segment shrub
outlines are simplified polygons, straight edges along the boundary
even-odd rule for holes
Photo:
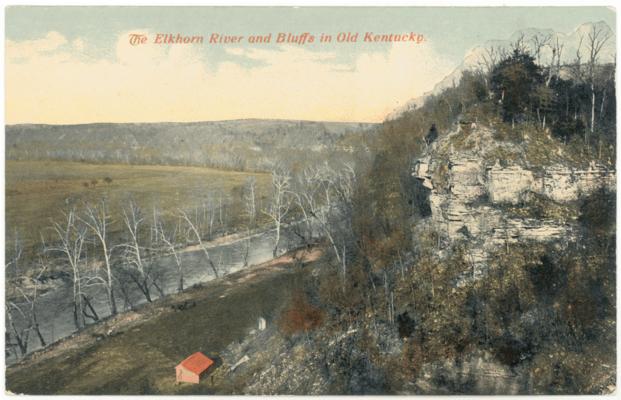
[[[296,294],[292,301],[290,306],[284,311],[280,318],[279,323],[280,330],[287,335],[291,335],[303,332],[305,333],[313,330],[322,325],[324,317],[322,311],[309,303],[303,294]]]

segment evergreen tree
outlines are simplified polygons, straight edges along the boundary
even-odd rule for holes
[[[535,62],[533,57],[526,52],[516,49],[509,57],[501,61],[492,71],[491,82],[493,91],[495,96],[502,108],[502,116],[505,121],[511,121],[513,125],[517,121],[525,119],[535,103],[536,91],[537,87],[543,83],[543,77],[541,69]]]

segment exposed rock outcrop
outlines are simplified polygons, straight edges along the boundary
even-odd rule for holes
[[[466,240],[475,264],[484,264],[489,253],[500,246],[521,241],[535,241],[542,242],[573,237],[575,229],[575,216],[569,212],[564,215],[533,215],[529,208],[536,200],[560,206],[573,202],[603,186],[614,190],[616,177],[614,169],[591,162],[588,168],[581,168],[569,162],[561,163],[557,157],[548,165],[531,165],[525,161],[524,148],[517,144],[494,140],[491,128],[476,127],[468,133],[460,129],[449,134],[430,147],[424,156],[414,162],[412,174],[417,180],[421,190],[428,191],[428,205],[432,213],[428,221],[439,234],[449,241]],[[498,160],[493,158],[500,147],[505,154],[512,154],[511,159]],[[455,150],[456,143],[464,148]],[[562,153],[560,147],[554,154]]]

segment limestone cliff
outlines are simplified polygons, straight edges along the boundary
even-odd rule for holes
[[[541,132],[526,135],[519,141],[498,140],[498,134],[493,128],[473,125],[463,126],[459,125],[450,133],[429,146],[421,158],[414,160],[412,174],[416,179],[419,191],[424,192],[430,214],[424,221],[433,229],[438,232],[445,242],[463,241],[471,251],[473,264],[484,265],[489,253],[500,246],[521,241],[550,241],[556,239],[571,239],[575,232],[577,216],[575,202],[603,186],[615,190],[615,172],[613,163],[579,162],[566,151],[561,143]]]

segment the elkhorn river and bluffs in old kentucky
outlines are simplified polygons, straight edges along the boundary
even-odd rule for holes
[[[606,7],[399,8],[13,7],[6,8],[5,244],[5,382],[7,393],[32,395],[151,394],[282,395],[596,395],[616,392],[616,14]]]

